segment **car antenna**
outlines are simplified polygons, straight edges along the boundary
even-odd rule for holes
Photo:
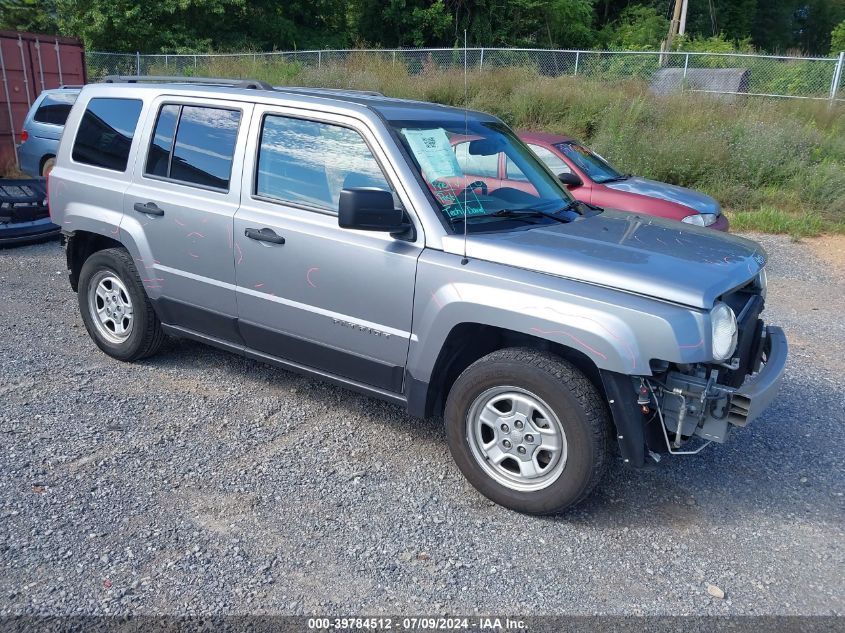
[[[468,138],[468,99],[467,76],[467,30],[464,28],[464,110],[465,132],[464,138]],[[462,265],[468,264],[467,251],[467,237],[468,217],[466,189],[464,189],[463,201],[464,207],[464,232]]]

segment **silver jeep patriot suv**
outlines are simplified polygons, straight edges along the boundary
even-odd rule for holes
[[[116,78],[83,88],[70,114],[48,185],[52,219],[63,228],[69,274],[87,330],[102,352],[128,362],[155,354],[167,335],[194,339],[271,364],[310,375],[404,406],[414,416],[444,416],[450,449],[459,468],[480,493],[509,508],[528,513],[555,513],[587,497],[615,454],[632,467],[658,461],[662,454],[691,454],[753,421],[774,398],[786,364],[787,344],[782,330],[760,320],[766,294],[765,253],[755,242],[676,222],[597,208],[574,200],[560,182],[498,118],[481,113],[351,91],[273,88],[265,83],[215,80],[132,82]],[[504,164],[510,181],[495,178]]]

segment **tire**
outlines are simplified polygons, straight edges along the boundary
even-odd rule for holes
[[[601,395],[591,382],[570,363],[551,353],[524,348],[510,348],[494,352],[473,363],[457,379],[449,392],[444,416],[450,451],[460,470],[476,489],[494,502],[515,511],[532,514],[549,514],[563,511],[587,497],[602,478],[609,462],[609,417]]]
[[[51,170],[55,167],[56,159],[53,155],[44,160],[41,169],[41,177],[46,178]]]
[[[108,355],[122,361],[133,361],[153,355],[160,349],[166,338],[158,318],[143,288],[140,278],[129,253],[120,247],[97,251],[84,262],[79,276],[78,298],[82,319],[89,334],[100,349]],[[102,317],[98,316],[98,307],[103,314],[106,310],[110,313]]]

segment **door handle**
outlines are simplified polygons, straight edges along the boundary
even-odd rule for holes
[[[269,242],[276,244],[285,244],[285,238],[276,234],[272,229],[268,228],[256,229],[258,228],[246,228],[244,233],[246,237],[255,240]]]
[[[146,214],[158,216],[164,216],[164,210],[160,208],[153,202],[142,203],[138,202],[139,203],[135,203],[133,207],[135,211]]]

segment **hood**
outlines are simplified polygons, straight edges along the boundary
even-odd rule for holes
[[[470,234],[467,241],[467,257],[494,262],[661,299],[708,310],[719,296],[753,279],[766,262],[765,250],[755,242],[709,229],[654,217],[609,210],[595,216],[580,218],[567,224],[554,223],[521,230]],[[463,236],[452,235],[443,239],[444,250],[457,254],[463,253]]]
[[[604,186],[617,190],[634,193],[649,197],[665,200],[686,206],[700,213],[720,214],[720,205],[715,199],[705,194],[686,188],[635,176],[620,181],[604,183]]]

